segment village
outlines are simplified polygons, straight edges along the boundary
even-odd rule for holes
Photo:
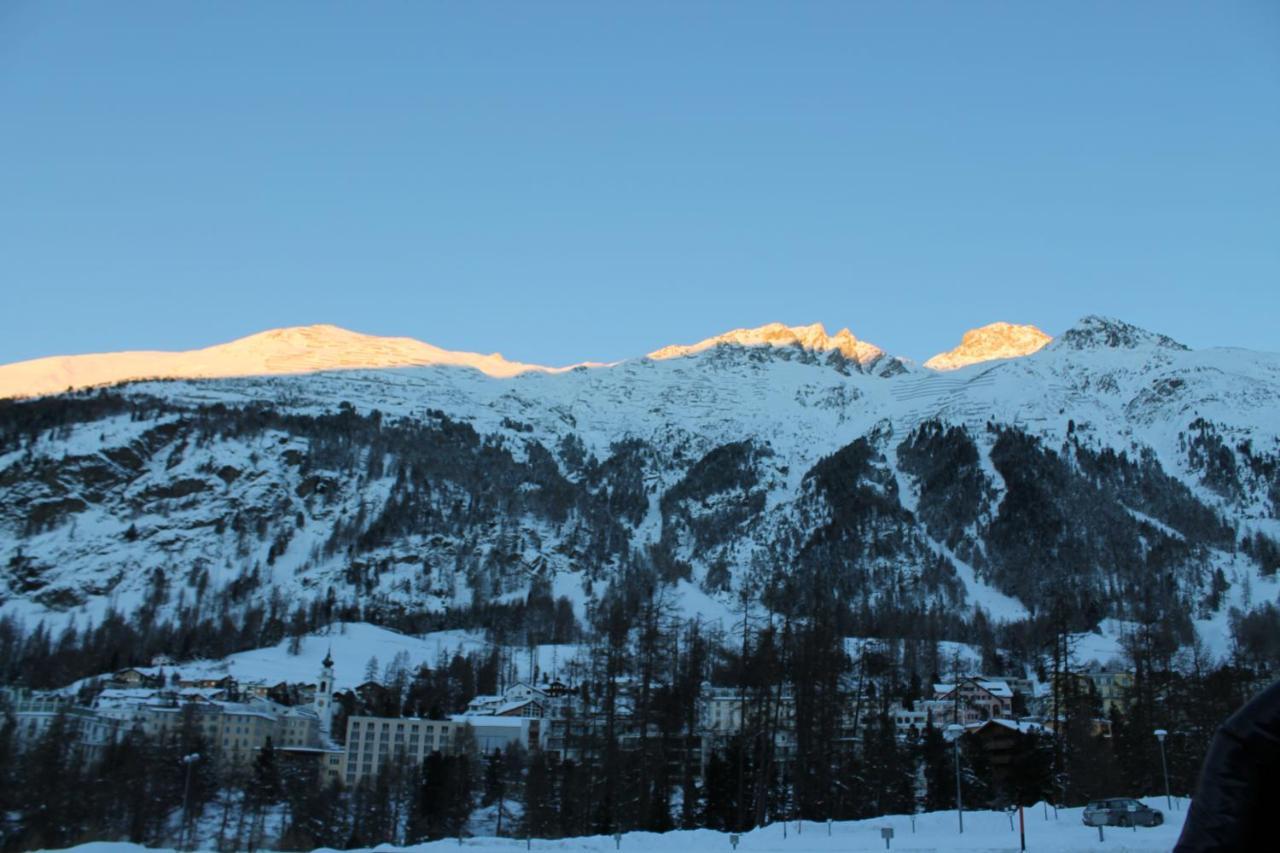
[[[32,748],[61,716],[84,763],[97,761],[105,749],[135,730],[160,741],[175,739],[182,728],[194,726],[208,748],[204,759],[233,774],[246,772],[268,746],[278,761],[313,774],[318,784],[353,786],[375,777],[390,761],[418,767],[431,753],[488,755],[514,747],[544,754],[552,761],[580,760],[607,724],[585,699],[581,687],[545,676],[536,684],[516,680],[493,694],[474,695],[462,711],[432,718],[347,713],[354,697],[381,698],[389,688],[377,680],[368,680],[346,694],[336,690],[332,655],[326,655],[313,682],[239,682],[231,676],[185,679],[177,668],[152,672],[130,667],[78,691],[38,691],[12,686],[0,688],[0,719],[9,718],[18,751]],[[925,698],[890,702],[884,710],[899,742],[914,743],[932,726],[949,742],[962,737],[986,753],[996,774],[1010,761],[1011,733],[1052,733],[1055,717],[1053,685],[1020,676],[972,674],[932,685]],[[736,687],[702,684],[694,726],[683,731],[668,755],[705,773],[710,756],[741,733],[772,735],[775,759],[783,766],[796,753],[795,700],[791,686],[782,687],[763,710],[759,699]],[[1133,674],[1114,666],[1062,674],[1061,687],[1089,696],[1097,713],[1091,724],[1093,735],[1109,736],[1111,712],[1125,710]],[[629,718],[634,686],[624,681],[612,724],[622,750],[663,733],[643,730]],[[839,725],[840,739],[857,742],[875,710],[871,698],[854,690]]]

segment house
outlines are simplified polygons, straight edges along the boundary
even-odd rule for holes
[[[1131,705],[1131,697],[1134,684],[1134,673],[1117,668],[1102,667],[1084,672],[1083,676],[1088,682],[1091,689],[1100,699],[1102,715],[1109,717],[1114,709],[1124,713]]]
[[[500,716],[545,717],[552,704],[552,697],[548,692],[528,684],[522,682],[511,686],[500,695],[478,695],[468,703],[465,714],[475,716]],[[566,696],[566,690],[559,693],[559,698]]]
[[[1038,724],[996,718],[988,720],[978,725],[968,727],[961,737],[976,744],[985,754],[990,766],[990,782],[997,791],[1002,790],[1009,784],[1020,760],[1025,759],[1028,751],[1036,748],[1036,741],[1031,739],[1034,735],[1046,733],[1046,729]]]
[[[540,718],[546,716],[546,710],[543,704],[530,699],[505,703],[494,710],[492,715],[498,717],[511,717]]]
[[[1109,717],[1113,708],[1125,713],[1130,708],[1132,691],[1135,683],[1133,674],[1117,667],[1103,666],[1081,672],[1062,671],[1057,680],[1060,687],[1059,699],[1072,694],[1093,696],[1097,698],[1101,715]],[[1051,685],[1040,698],[1039,709],[1042,714],[1052,716],[1053,691]]]
[[[165,686],[165,679],[162,674],[154,675],[147,673],[135,668],[128,668],[114,673],[109,682],[112,686],[123,687],[138,687],[154,689],[158,689]]]
[[[964,706],[977,713],[981,720],[1000,718],[1008,719],[1013,716],[1012,702],[1014,694],[1006,682],[995,680],[984,680],[978,677],[969,676],[954,683],[934,684],[933,700],[950,702],[957,707]],[[953,712],[952,716],[961,716]]]
[[[925,709],[908,710],[899,705],[895,705],[889,709],[889,716],[893,723],[896,737],[909,740],[919,737],[930,723],[931,715],[929,711]]]

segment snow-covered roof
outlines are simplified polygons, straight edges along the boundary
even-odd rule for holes
[[[978,681],[977,684],[985,689],[993,695],[1002,698],[1012,698],[1012,691],[1007,682],[1003,681],[996,681]]]
[[[976,685],[997,698],[1012,698],[1012,691],[1007,682],[991,680],[965,679],[964,683]],[[943,695],[950,694],[957,686],[953,683],[933,683],[934,694]]]
[[[999,718],[995,718],[976,725],[970,725],[966,727],[968,730],[973,731],[990,724],[995,724],[1024,734],[1046,732],[1046,727],[1042,724],[1037,722],[1014,720]]]
[[[523,726],[527,718],[505,716],[485,715],[457,714],[451,716],[450,720],[455,723],[469,724],[473,727],[501,727],[518,728]]]
[[[518,710],[530,705],[537,705],[536,701],[532,699],[525,699],[506,703],[496,709],[496,716],[503,716],[512,711]]]

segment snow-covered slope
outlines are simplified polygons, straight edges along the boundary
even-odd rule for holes
[[[774,588],[789,578],[818,577],[880,608],[939,607],[1012,620],[1046,604],[1055,582],[1069,583],[1091,618],[1129,618],[1133,591],[1155,572],[1172,577],[1178,606],[1209,632],[1224,633],[1227,610],[1275,598],[1275,577],[1244,540],[1257,535],[1280,539],[1280,355],[1227,349],[1194,350],[1120,322],[1090,316],[1033,354],[933,372],[882,355],[867,361],[866,344],[813,327],[767,327],[608,366],[499,375],[454,364],[334,369],[314,373],[133,383],[112,394],[56,397],[0,408],[0,612],[95,621],[108,609],[173,608],[216,597],[220,608],[276,595],[299,603],[325,597],[369,607],[441,610],[479,601],[520,601],[536,587],[571,599],[580,616],[626,565],[650,564],[689,611],[729,612],[738,590]]]
[[[562,677],[565,668],[580,654],[576,646],[542,646],[529,655],[528,649],[513,650],[495,646],[484,638],[483,633],[457,630],[433,632],[420,636],[411,636],[366,623],[340,623],[329,626],[322,634],[300,636],[294,649],[288,639],[273,646],[240,652],[219,660],[197,660],[138,668],[142,673],[171,675],[177,671],[185,679],[234,677],[241,684],[295,682],[316,676],[326,658],[333,662],[335,691],[353,690],[365,681],[371,664],[381,678],[385,669],[401,660],[406,667],[446,667],[454,656],[487,655],[493,650],[510,659],[503,671],[515,679],[532,680],[545,674],[549,678]],[[83,685],[77,682],[64,689],[73,694]]]
[[[225,344],[184,352],[147,351],[49,357],[0,366],[0,398],[33,396],[140,379],[157,378],[199,378],[291,374],[359,368],[390,368],[410,366],[441,365],[473,368],[489,376],[507,377],[528,371],[554,372],[555,369],[509,361],[497,353],[487,355],[448,351],[414,339],[365,335],[328,324],[270,330]]]

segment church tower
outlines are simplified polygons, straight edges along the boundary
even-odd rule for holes
[[[314,699],[314,705],[319,721],[319,732],[322,742],[328,742],[331,737],[331,729],[333,714],[334,670],[330,649],[322,663],[322,668]]]

